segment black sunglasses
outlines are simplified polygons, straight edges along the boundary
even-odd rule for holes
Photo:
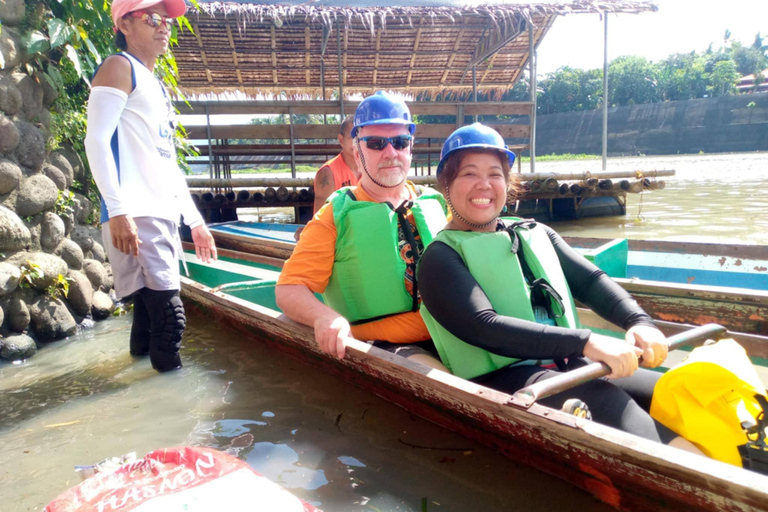
[[[413,138],[411,135],[401,135],[389,138],[385,137],[375,136],[360,137],[360,140],[365,142],[368,149],[380,151],[386,148],[387,145],[391,143],[395,150],[402,150],[409,147],[410,143]]]

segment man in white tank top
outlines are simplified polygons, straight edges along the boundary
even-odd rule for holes
[[[171,102],[166,90],[152,72],[157,59],[168,50],[171,23],[186,11],[184,0],[113,0],[112,7],[116,44],[122,52],[107,58],[94,77],[88,108],[88,131],[85,141],[86,151],[93,175],[102,197],[102,229],[115,280],[114,288],[119,297],[134,296],[134,318],[130,341],[130,352],[138,356],[149,354],[153,367],[161,372],[182,367],[179,352],[185,321],[184,310],[180,297],[178,225],[180,218],[190,227],[198,258],[206,262],[217,258],[214,240],[193,203],[175,157],[173,114]]]

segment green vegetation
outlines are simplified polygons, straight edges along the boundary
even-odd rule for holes
[[[70,282],[74,280],[61,274],[59,274],[56,279],[51,285],[47,287],[46,292],[48,295],[54,299],[59,299],[62,295],[66,298],[68,297]]]
[[[74,212],[74,193],[70,191],[67,194],[63,191],[59,191],[57,199],[54,205],[54,212],[59,215],[68,215]]]
[[[27,261],[20,266],[20,273],[19,286],[23,288],[29,288],[32,286],[34,279],[39,279],[45,276],[40,265]]]
[[[674,54],[658,62],[652,62],[640,56],[621,56],[610,62],[608,68],[609,106],[618,106],[731,95],[737,94],[736,84],[741,76],[755,74],[755,89],[763,80],[761,72],[768,68],[768,48],[759,32],[752,44],[746,45],[730,38],[730,33],[726,32],[722,45],[716,46],[712,44],[706,51]],[[593,110],[601,107],[603,99],[603,69],[582,70],[566,66],[539,78],[537,85],[537,98],[538,112],[543,114]],[[514,87],[499,98],[490,96],[486,93],[478,92],[478,101],[528,101],[530,97],[527,79],[523,77]],[[421,123],[451,123],[456,121],[453,116],[418,116]],[[437,101],[448,101],[456,99],[452,93],[446,93],[438,96]],[[434,100],[426,95],[420,100]],[[467,117],[464,122],[471,122],[471,118]],[[479,121],[486,120],[481,115]]]

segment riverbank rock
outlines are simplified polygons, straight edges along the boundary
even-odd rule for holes
[[[36,118],[42,109],[43,99],[43,89],[33,78],[25,73],[13,73],[12,78],[16,83],[16,85],[22,96],[23,104],[23,112],[26,118],[32,120]]]
[[[67,180],[63,172],[57,167],[48,163],[43,163],[42,174],[46,176],[54,182],[58,189],[62,191],[68,188]]]
[[[0,20],[4,26],[14,26],[19,24],[25,16],[25,4],[24,0],[4,0],[0,5]]]
[[[21,274],[19,268],[13,265],[4,262],[0,264],[0,297],[6,296],[13,292],[17,288]]]
[[[11,69],[15,67],[21,62],[23,50],[23,45],[19,32],[9,27],[4,26],[4,30],[0,34],[0,54],[5,62],[6,69]]]
[[[65,234],[65,228],[64,221],[56,214],[52,212],[46,212],[41,223],[41,230],[40,241],[42,249],[47,252],[54,252],[62,240]]]
[[[15,151],[15,154],[20,164],[29,169],[31,174],[40,172],[45,158],[45,138],[40,130],[32,124],[21,120],[16,120],[16,126],[20,135],[20,141]]]
[[[93,318],[97,320],[105,319],[111,315],[115,308],[114,302],[112,300],[107,294],[101,291],[95,291],[93,295],[93,302],[91,310]]]
[[[31,237],[31,233],[19,216],[10,209],[0,206],[0,251],[12,251],[24,249],[30,243]]]
[[[85,167],[79,154],[76,152],[69,146],[63,146],[56,152],[66,158],[70,165],[73,171],[73,179],[83,182]]]
[[[34,339],[27,335],[23,334],[11,335],[0,340],[0,358],[10,361],[18,361],[30,358],[37,353],[37,347]]]
[[[63,238],[53,253],[62,258],[70,269],[78,270],[82,269],[84,257],[83,252],[79,245],[73,241],[67,238]]]
[[[13,122],[4,115],[0,114],[0,154],[9,154],[13,152],[18,145],[20,138],[18,130]]]
[[[49,155],[48,160],[52,165],[59,169],[66,179],[66,189],[68,189],[72,184],[74,177],[74,171],[72,165],[64,154],[59,149]]]
[[[83,272],[88,278],[91,283],[94,290],[99,290],[105,283],[107,277],[106,272],[103,266],[99,261],[92,259],[85,259],[83,262]]]
[[[52,298],[46,295],[42,295],[29,305],[29,309],[31,320],[31,329],[41,341],[54,341],[75,334],[77,327],[76,321],[65,305],[61,300]]]
[[[37,266],[43,276],[32,278],[32,288],[43,291],[54,283],[59,275],[67,275],[68,268],[64,260],[57,256],[41,252],[28,252],[24,251],[13,255],[6,260],[6,263],[14,265],[20,268],[24,265],[32,264]]]
[[[22,180],[18,190],[18,195],[16,201],[16,213],[20,216],[31,216],[53,207],[58,197],[59,190],[54,182],[46,176],[41,174],[38,174]]]
[[[30,321],[30,315],[28,307],[24,298],[27,294],[32,298],[32,294],[26,293],[13,293],[7,300],[2,303],[5,311],[5,325],[10,331],[17,332],[21,332],[28,328]]]
[[[103,264],[106,260],[106,254],[104,249],[100,243],[94,240],[93,244],[90,251],[92,259],[93,259]]]
[[[93,207],[92,202],[88,198],[83,195],[79,193],[75,192],[73,200],[74,204],[74,212],[75,218],[79,224],[84,224],[87,222],[88,218]]]
[[[69,287],[69,292],[67,297],[67,301],[77,315],[84,317],[90,313],[92,308],[94,291],[90,281],[83,273],[76,270],[70,270],[67,276],[71,279]]]
[[[5,194],[17,188],[22,178],[22,172],[20,167],[15,163],[9,160],[0,158],[0,194]],[[2,137],[3,133],[2,124],[2,119],[0,116],[0,153],[2,153],[2,147],[3,141]]]
[[[93,244],[93,239],[89,231],[86,226],[80,225],[75,225],[72,230],[70,237],[73,241],[79,245],[84,252],[90,250]]]
[[[0,112],[4,112],[8,117],[16,115],[21,110],[22,104],[22,97],[15,84],[10,77],[0,75]],[[2,42],[0,42],[0,52],[3,52]],[[0,34],[0,41],[3,40],[3,34]]]

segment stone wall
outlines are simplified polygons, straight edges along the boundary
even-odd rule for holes
[[[59,93],[46,82],[22,72],[20,67],[25,61],[18,25],[24,17],[25,4],[24,0],[1,0],[0,5],[0,49],[3,65],[0,69],[0,358],[10,360],[32,357],[41,343],[57,340],[75,333],[79,323],[88,318],[99,319],[110,315],[114,308],[110,293],[112,286],[111,269],[106,261],[100,229],[86,223],[94,205],[85,197],[76,193],[70,198],[70,189],[75,179],[84,183],[86,170],[79,155],[69,147],[50,152],[46,150],[51,120],[50,110]],[[68,282],[68,296],[55,293],[62,290],[64,281]]]
[[[620,107],[609,109],[608,128],[608,152],[613,155],[708,153],[752,151],[768,151],[768,93],[742,95]],[[537,120],[536,150],[538,155],[570,153],[602,154],[602,110],[558,114],[540,115]]]

